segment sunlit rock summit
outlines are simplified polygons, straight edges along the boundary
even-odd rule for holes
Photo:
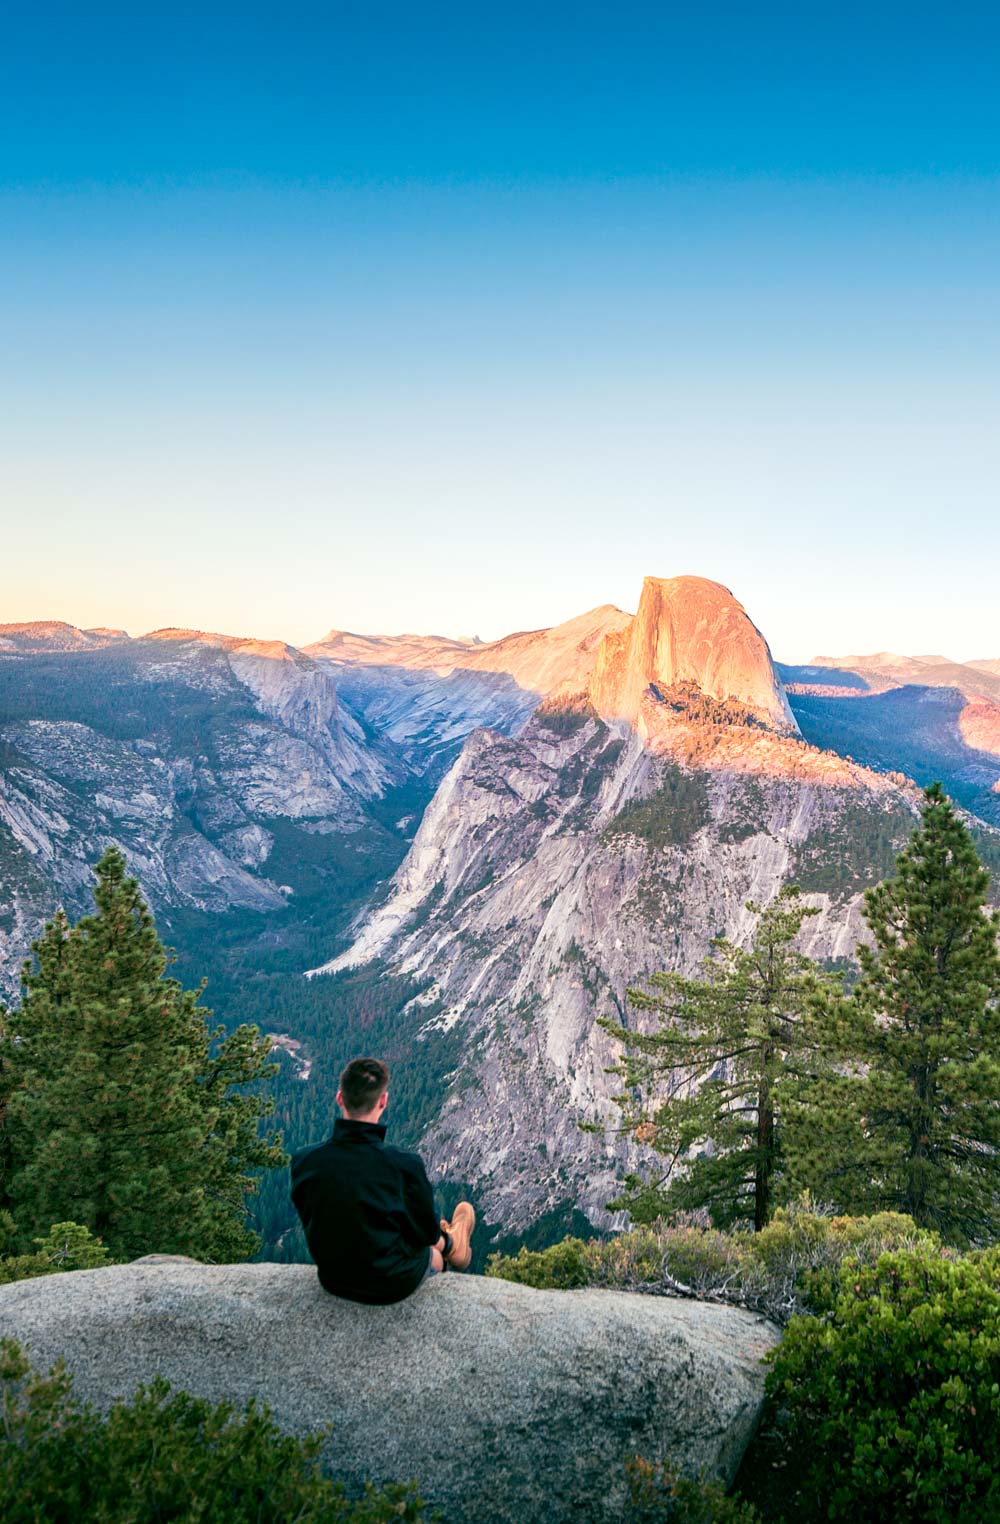
[[[608,721],[640,722],[641,699],[651,686],[658,692],[683,684],[691,684],[707,696],[721,701],[736,699],[767,723],[796,732],[796,723],[777,675],[766,640],[728,589],[703,577],[683,576],[670,579],[645,578],[636,617],[602,641],[588,691],[598,714]]]

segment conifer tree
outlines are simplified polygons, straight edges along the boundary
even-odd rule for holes
[[[623,1113],[623,1131],[668,1157],[667,1169],[656,1180],[626,1176],[624,1193],[609,1206],[645,1223],[670,1210],[707,1208],[720,1227],[747,1220],[758,1231],[770,1218],[784,1170],[786,1104],[812,1076],[817,1056],[809,1049],[806,1016],[810,1000],[828,977],[793,946],[805,918],[819,912],[800,903],[796,887],[788,885],[766,909],[750,901],[747,907],[758,919],[752,944],[745,949],[716,938],[699,979],[661,971],[648,978],[649,990],[629,989],[630,1005],[660,1017],[660,1029],[646,1034],[607,1020],[600,1023],[625,1046],[625,1057],[615,1069],[626,1087],[616,1100]]]
[[[8,1049],[15,1080],[6,1115],[10,1206],[25,1241],[61,1220],[79,1223],[100,1238],[114,1257],[127,1258],[149,1252],[180,1252],[211,1260],[243,1259],[258,1246],[246,1223],[245,1196],[254,1189],[253,1169],[278,1167],[285,1158],[277,1136],[260,1137],[258,1123],[273,1107],[251,1087],[275,1071],[267,1061],[268,1044],[253,1027],[242,1027],[228,1037],[206,1025],[210,1013],[198,1004],[202,990],[186,991],[166,973],[169,960],[135,879],[128,876],[123,854],[112,846],[97,864],[96,912],[72,926],[61,911],[34,945],[35,962],[24,969],[22,1006],[8,1018],[15,1037]]]
[[[897,858],[894,877],[865,893],[865,913],[873,945],[859,945],[860,978],[848,997],[827,997],[816,1006],[816,1037],[838,1062],[841,1073],[815,1088],[801,1117],[813,1140],[812,1153],[801,1157],[801,1181],[846,1211],[896,1210],[958,1245],[995,1240],[1000,1234],[1000,962],[997,944],[1000,914],[986,910],[990,876],[978,858],[972,838],[938,783],[926,790],[921,824]]]

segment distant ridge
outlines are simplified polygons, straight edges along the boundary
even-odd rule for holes
[[[129,638],[124,631],[99,628],[84,630],[65,621],[51,620],[34,621],[0,624],[0,649],[33,654],[48,652],[69,652],[100,647]]]
[[[455,670],[508,674],[522,688],[543,697],[557,691],[580,691],[586,688],[601,641],[608,633],[626,627],[632,617],[612,605],[603,605],[555,626],[510,634],[495,641],[461,640],[435,636],[362,636],[343,631],[333,630],[321,641],[304,648],[309,655],[344,664],[447,672]]]

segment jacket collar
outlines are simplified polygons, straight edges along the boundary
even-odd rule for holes
[[[355,1119],[339,1118],[335,1120],[333,1136],[333,1141],[351,1141],[368,1142],[380,1147],[384,1141],[387,1130],[386,1124],[365,1122]]]

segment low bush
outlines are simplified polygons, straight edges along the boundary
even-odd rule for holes
[[[629,1503],[625,1518],[626,1524],[667,1524],[668,1520],[680,1524],[759,1524],[760,1516],[751,1504],[727,1495],[717,1483],[688,1479],[674,1466],[667,1463],[656,1464],[635,1457],[627,1465]]]
[[[347,1499],[341,1486],[321,1473],[317,1458],[324,1436],[301,1441],[280,1432],[267,1409],[251,1403],[240,1413],[227,1403],[216,1406],[170,1389],[162,1379],[139,1391],[130,1402],[117,1401],[105,1418],[73,1400],[70,1379],[58,1365],[47,1377],[34,1374],[14,1341],[0,1341],[0,1495],[4,1524],[69,1524],[88,1519],[107,1524],[148,1524],[152,1520],[185,1524],[374,1524],[426,1519],[413,1486],[369,1487],[362,1500]]]
[[[600,1286],[658,1294],[688,1295],[731,1302],[761,1311],[782,1324],[803,1311],[823,1311],[833,1299],[839,1266],[849,1254],[857,1264],[872,1265],[888,1250],[920,1248],[946,1259],[954,1254],[941,1248],[937,1236],[917,1228],[910,1218],[890,1212],[859,1218],[825,1216],[804,1202],[780,1210],[762,1232],[724,1232],[713,1227],[705,1214],[678,1214],[670,1222],[641,1227],[604,1240],[568,1239],[544,1251],[491,1256],[485,1273],[542,1288]]]
[[[487,1264],[486,1275],[504,1279],[540,1289],[576,1289],[595,1283],[592,1268],[592,1245],[574,1237],[568,1237],[555,1245],[541,1251],[532,1251],[522,1246],[514,1256],[492,1255]]]
[[[795,1518],[926,1524],[992,1520],[1000,1517],[1000,1253],[996,1250],[951,1260],[927,1246],[882,1255],[873,1266],[848,1257],[840,1267],[825,1315],[793,1318],[773,1357],[767,1384],[787,1448],[799,1458]]]

